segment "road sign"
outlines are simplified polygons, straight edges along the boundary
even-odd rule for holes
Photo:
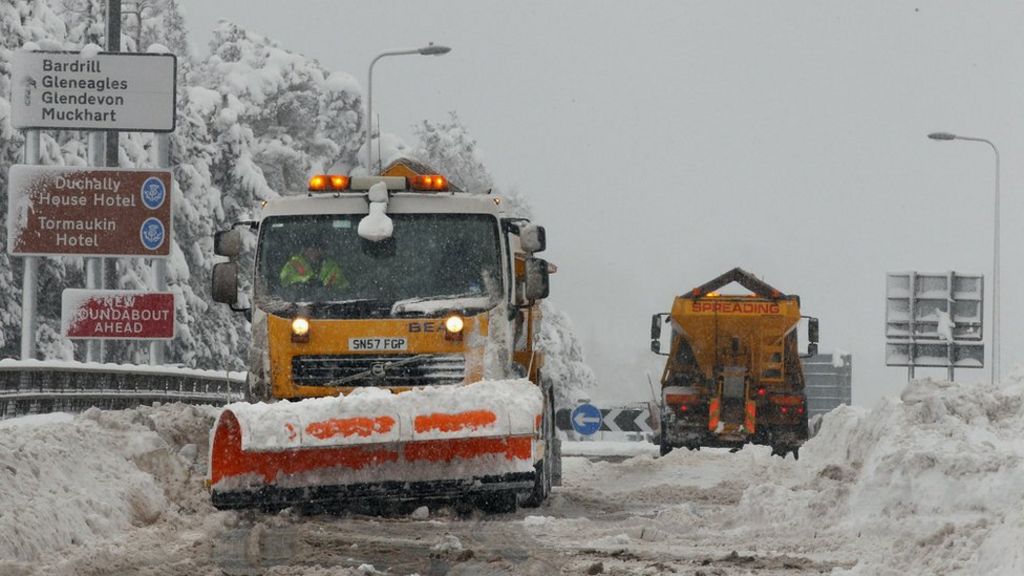
[[[143,171],[120,169],[99,169],[17,165],[11,167],[9,180],[8,253],[19,255],[143,256],[148,257],[167,257],[170,252],[171,214],[171,173],[167,171]]]
[[[887,274],[886,337],[886,362],[887,366],[967,368],[982,368],[984,364],[983,323],[983,276],[958,274],[954,272],[931,274],[909,272]]]
[[[571,422],[575,431],[580,434],[585,435],[591,435],[600,430],[603,418],[600,410],[592,405],[588,404],[580,404],[572,411]]]
[[[175,330],[174,294],[169,292],[119,291],[104,291],[67,289],[62,292],[62,335],[74,339],[173,339]]]
[[[652,433],[654,428],[650,409],[632,407],[601,409],[589,404],[581,404],[571,411],[567,409],[559,410],[556,414],[556,427],[562,430],[575,430],[578,434],[589,435],[598,431],[617,432],[641,432]]]
[[[649,411],[644,409],[630,408],[618,408],[604,411],[603,421],[603,425],[602,429],[615,432],[651,432],[653,431],[649,421]]]
[[[172,132],[175,127],[176,58],[170,54],[102,53],[85,55],[81,52],[22,51],[15,52],[12,64],[12,125],[18,128]]]

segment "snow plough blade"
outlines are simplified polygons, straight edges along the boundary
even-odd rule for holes
[[[395,394],[386,389],[372,388],[359,389],[345,396],[266,404],[235,403],[226,407],[219,416],[211,438],[209,482],[214,506],[222,509],[255,507],[272,508],[306,504],[332,506],[355,500],[422,500],[493,495],[507,497],[529,493],[533,486],[544,400],[538,387],[526,380],[509,381],[486,381],[464,386],[427,388]]]

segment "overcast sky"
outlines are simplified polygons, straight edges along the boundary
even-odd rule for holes
[[[548,227],[549,259],[559,264],[551,299],[571,315],[605,390],[594,397],[647,399],[649,392],[639,359],[646,358],[650,314],[670,309],[672,297],[738,265],[802,299],[804,312],[821,317],[823,351],[841,349],[854,354],[854,403],[863,404],[900,391],[907,371],[884,366],[885,273],[891,271],[984,273],[991,288],[995,170],[992,150],[980,143],[929,141],[927,132],[946,131],[992,139],[1002,152],[1002,341],[1004,374],[1023,361],[1024,267],[1021,182],[1024,33],[1024,2],[834,2],[727,2],[489,1],[373,2],[323,1],[247,2],[239,13],[218,2],[183,0],[193,40],[203,54],[217,19],[228,18],[365,83],[368,64],[378,52],[433,42],[454,48],[443,57],[406,56],[381,60],[374,69],[374,111],[380,113],[384,129],[414,143],[412,126],[424,119],[443,120],[454,109],[478,142],[499,185],[516,188],[532,200],[537,222]],[[988,379],[988,370],[960,370],[957,379]]]

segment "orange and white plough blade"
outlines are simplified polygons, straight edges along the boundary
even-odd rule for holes
[[[454,496],[466,492],[504,489],[528,491],[532,485],[543,399],[538,388],[527,381],[503,381],[440,389],[413,390],[395,396],[384,390],[365,389],[346,397],[312,399],[294,403],[256,404],[232,404],[219,415],[211,440],[209,478],[214,504],[222,508],[291,504],[322,500],[341,501],[374,496],[411,499]]]

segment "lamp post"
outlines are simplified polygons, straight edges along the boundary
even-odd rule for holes
[[[993,318],[992,357],[991,377],[993,384],[998,384],[1001,378],[1000,365],[1000,254],[999,250],[1000,238],[1000,154],[995,144],[989,140],[982,138],[962,136],[944,132],[937,132],[927,135],[930,139],[942,141],[960,140],[974,142],[981,142],[989,145],[993,150],[995,157],[995,181],[993,263],[993,299],[992,314]]]
[[[368,172],[372,174],[372,87],[373,68],[377,61],[384,57],[390,56],[411,55],[415,54],[440,56],[451,51],[450,47],[438,45],[431,43],[426,46],[415,49],[390,51],[384,52],[376,56],[371,62],[369,68],[367,88],[367,121],[366,125],[367,167]]]

